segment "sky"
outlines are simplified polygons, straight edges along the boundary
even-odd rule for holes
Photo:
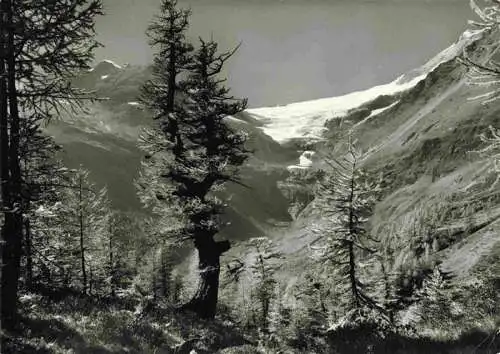
[[[466,20],[473,17],[466,0],[375,0],[180,0],[180,5],[192,7],[193,12],[189,35],[194,41],[200,36],[207,38],[212,37],[220,43],[221,49],[228,49],[242,42],[241,48],[227,65],[225,72],[233,94],[249,98],[249,107],[271,106],[318,98],[335,96],[388,82],[403,73],[420,65],[456,40],[466,27]],[[159,8],[160,0],[103,0],[107,15],[97,21],[98,40],[106,46],[97,51],[95,60],[110,59],[122,64],[126,63],[144,65],[151,61],[152,51],[144,34],[149,22]]]

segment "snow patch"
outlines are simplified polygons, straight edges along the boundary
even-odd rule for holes
[[[121,69],[120,70],[124,68],[111,60],[105,59],[107,60],[103,60],[103,62],[108,63],[112,65],[117,69]]]
[[[104,80],[110,76],[108,75],[105,75],[101,76],[101,79]]]
[[[354,125],[354,127],[356,127],[360,125],[365,123],[372,118],[392,108],[400,102],[400,100],[397,100],[397,101],[393,103],[388,106],[378,109],[371,111],[370,115],[365,118],[359,122]]]
[[[143,106],[140,102],[132,101],[131,102],[127,102],[128,105],[130,106],[137,107],[141,107]]]
[[[380,114],[390,109],[396,105],[401,101],[399,100],[397,100],[397,101],[386,107],[385,107],[378,109],[373,110],[369,116],[368,119]]]
[[[111,60],[107,60],[107,59],[97,63],[98,64],[94,67],[89,69],[88,72],[90,73],[95,71],[95,68],[99,66],[99,64],[104,63],[111,64],[115,69],[122,70],[123,68],[123,66],[119,65]]]
[[[297,165],[292,165],[287,167],[288,170],[301,169],[309,169],[313,164],[313,163],[312,159],[315,153],[314,151],[304,151],[299,158],[299,164]]]
[[[393,96],[413,88],[441,64],[457,57],[469,43],[478,39],[483,31],[466,31],[459,40],[430,60],[419,68],[401,76],[392,82],[387,84],[376,86],[366,90],[351,93],[341,96],[288,104],[283,106],[257,108],[245,110],[254,118],[264,123],[262,130],[273,139],[280,143],[296,138],[322,139],[322,133],[325,129],[325,123],[331,119],[344,117],[351,110],[376,99],[377,97],[385,95]],[[377,111],[374,115],[382,113]]]

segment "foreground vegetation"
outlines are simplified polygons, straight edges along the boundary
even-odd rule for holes
[[[494,299],[496,288],[475,281],[454,290],[441,291],[442,287],[436,284],[428,284],[426,291],[433,292],[433,296],[407,316],[416,316],[411,325],[395,327],[381,327],[380,318],[367,316],[359,317],[353,312],[349,321],[330,328],[321,325],[320,321],[305,313],[315,313],[316,302],[311,304],[312,308],[301,308],[289,313],[287,321],[283,309],[280,320],[274,322],[269,332],[264,333],[254,324],[241,322],[240,318],[231,317],[230,310],[221,305],[218,317],[214,321],[199,320],[196,316],[178,312],[172,305],[165,302],[142,298],[139,294],[120,300],[65,293],[46,292],[43,296],[39,293],[26,293],[21,296],[22,319],[15,335],[3,333],[2,338],[2,353],[191,353],[248,353],[421,353],[425,352],[442,353],[487,353],[496,354],[500,349],[498,326],[500,320],[499,301],[484,301],[488,298]]]

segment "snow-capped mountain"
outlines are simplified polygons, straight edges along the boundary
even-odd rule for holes
[[[346,116],[349,111],[382,96],[391,96],[396,97],[403,92],[413,88],[442,63],[453,59],[462,52],[464,48],[478,39],[481,35],[481,31],[466,31],[459,40],[430,60],[421,67],[399,77],[392,82],[362,91],[354,92],[341,96],[288,104],[284,106],[266,107],[246,110],[248,114],[264,124],[262,130],[276,141],[283,142],[292,139],[300,138],[313,139],[322,139],[322,133],[326,130],[325,123],[329,120]],[[386,107],[382,107],[374,111],[370,118],[390,108],[393,103],[389,103]]]
[[[114,62],[110,60],[103,60],[96,65],[78,78],[76,81],[77,86],[84,88],[94,89],[97,84],[100,80],[105,80],[123,71],[124,70],[124,66],[119,65]]]

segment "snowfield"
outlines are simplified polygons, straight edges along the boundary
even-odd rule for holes
[[[265,125],[261,128],[264,132],[278,142],[282,143],[295,138],[321,139],[325,124],[328,120],[345,116],[349,111],[384,95],[395,95],[414,87],[442,63],[449,61],[457,57],[465,47],[482,36],[482,31],[469,31],[463,33],[459,40],[430,60],[421,67],[399,77],[391,83],[373,87],[369,89],[331,98],[327,98],[289,104],[282,106],[249,109],[245,111]],[[373,112],[370,119],[384,111],[378,110]]]
[[[325,122],[331,119],[345,116],[349,110],[371,101],[382,95],[392,95],[404,91],[413,87],[426,77],[421,75],[408,82],[404,83],[404,75],[389,84],[374,87],[364,91],[355,92],[341,96],[310,101],[289,104],[284,106],[259,108],[246,110],[254,117],[264,123],[263,131],[277,141],[281,143],[294,138],[302,138],[321,139],[321,134],[324,129]]]

